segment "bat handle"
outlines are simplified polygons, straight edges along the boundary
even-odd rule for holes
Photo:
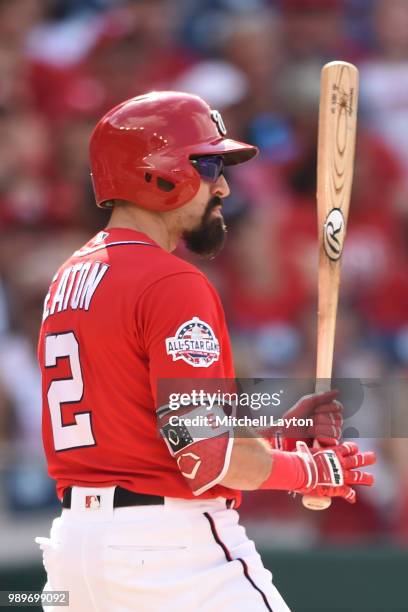
[[[304,495],[302,498],[302,503],[305,508],[316,511],[328,509],[331,506],[332,500],[330,497],[322,496]],[[329,390],[331,386],[330,383],[330,379],[325,379],[317,378],[316,383],[315,392],[323,392]],[[313,448],[322,448],[316,438],[313,443]]]
[[[304,495],[302,498],[302,503],[304,507],[310,510],[318,511],[327,509],[331,506],[332,500],[330,497],[322,496]],[[318,441],[315,439],[313,444],[313,448],[319,448],[321,447]]]

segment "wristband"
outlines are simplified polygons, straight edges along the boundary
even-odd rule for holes
[[[272,466],[270,474],[266,480],[261,485],[258,489],[269,489],[295,491],[304,488],[307,483],[307,476],[304,461],[295,453],[271,449],[272,462]]]

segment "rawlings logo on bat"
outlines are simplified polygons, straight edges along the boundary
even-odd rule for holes
[[[324,247],[327,255],[332,260],[336,261],[341,257],[345,235],[345,223],[343,215],[339,208],[333,208],[328,215],[325,222],[323,230]]]

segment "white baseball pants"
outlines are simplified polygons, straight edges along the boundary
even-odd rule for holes
[[[271,573],[265,569],[252,541],[246,536],[245,529],[238,524],[238,512],[227,508],[224,499],[206,501],[165,498],[164,505],[130,507],[113,509],[113,488],[83,488],[73,487],[71,509],[63,509],[61,517],[54,520],[49,538],[38,538],[48,579],[44,591],[61,590],[69,591],[70,607],[45,607],[48,612],[137,612],[214,612],[220,610],[227,612],[291,612],[273,584]],[[89,496],[99,496],[100,503],[89,506]]]

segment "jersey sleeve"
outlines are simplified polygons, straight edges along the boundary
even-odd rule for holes
[[[187,416],[201,418],[203,426],[190,428],[186,422],[177,418],[169,400],[184,393],[190,396],[193,389],[211,392],[224,385],[234,376],[230,346],[222,307],[216,291],[200,273],[179,273],[160,280],[146,291],[139,305],[139,333],[142,337],[149,367],[151,391],[154,399],[158,417],[158,426],[170,453],[174,458],[181,473],[194,494],[199,495],[221,481],[228,469],[233,441],[233,433],[229,427],[214,425],[213,419],[224,410],[222,406],[212,406],[211,410],[201,402],[186,407]]]
[[[139,334],[143,349],[149,360],[150,380],[153,395],[158,380],[164,378],[230,378],[234,377],[230,345],[223,310],[217,293],[204,276],[199,273],[186,272],[167,276],[158,281],[145,291],[139,303],[137,315]]]

